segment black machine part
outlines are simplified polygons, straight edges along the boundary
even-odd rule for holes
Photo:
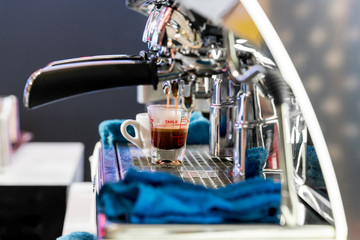
[[[148,59],[144,53],[139,56],[121,55],[108,55],[77,58],[53,62],[32,74],[27,81],[24,91],[24,106],[31,109],[60,100],[78,95],[97,91],[126,86],[147,85],[152,85],[156,88],[158,81],[156,64],[155,59]]]

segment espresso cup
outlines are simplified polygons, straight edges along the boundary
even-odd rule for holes
[[[123,136],[129,141],[141,149],[146,157],[150,157],[151,155],[151,146],[150,127],[150,123],[148,113],[140,113],[136,115],[136,120],[125,120],[121,125],[120,130]],[[127,128],[129,125],[133,126],[133,127],[135,131],[135,136],[133,137],[128,133]]]
[[[186,142],[191,112],[180,107],[161,105],[149,105],[147,107],[150,121],[151,137],[151,160],[153,164],[176,165],[180,165],[182,162],[185,154]]]

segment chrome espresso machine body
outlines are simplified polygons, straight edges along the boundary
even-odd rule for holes
[[[317,229],[305,221],[302,201],[318,215],[326,226],[319,225],[327,238],[343,239],[347,230],[341,199],[331,161],[320,129],[305,91],[291,61],[267,18],[257,1],[240,1],[254,21],[273,57],[266,57],[246,40],[239,37],[212,22],[176,1],[166,0],[161,1],[127,0],[127,7],[149,17],[143,35],[143,41],[148,44],[148,52],[142,51],[139,56],[117,55],[98,56],[72,59],[54,62],[32,74],[28,80],[24,94],[24,103],[26,107],[33,108],[65,98],[89,92],[117,87],[135,85],[151,85],[162,88],[164,92],[179,96],[181,105],[185,108],[197,110],[197,100],[202,99],[207,101],[210,124],[209,156],[232,163],[229,173],[232,182],[243,181],[246,175],[246,155],[249,148],[262,147],[269,151],[269,157],[263,168],[264,176],[279,175],[282,183],[282,224],[292,228],[274,228],[277,232],[286,231],[286,236],[295,238],[298,231],[306,230],[309,238],[320,238],[321,234],[316,233]],[[323,175],[323,190],[317,192],[307,182],[307,172],[306,149],[310,136],[316,150]],[[235,227],[213,226],[212,230],[219,232],[225,236],[246,229]],[[171,226],[165,236],[171,238],[180,233],[180,228]],[[205,227],[197,227],[181,226],[193,233],[205,232]],[[118,230],[127,233],[129,225],[117,225]],[[265,234],[260,234],[258,238],[264,238]],[[262,229],[274,229],[267,226]],[[254,226],[254,230],[262,227]]]

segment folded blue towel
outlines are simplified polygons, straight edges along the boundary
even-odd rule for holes
[[[101,189],[97,201],[97,210],[105,214],[112,221],[127,221],[131,223],[150,223],[154,224],[169,223],[199,223],[203,224],[216,223],[236,223],[240,222],[253,223],[279,223],[280,192],[281,188],[280,184],[260,178],[253,178],[249,180],[217,189],[207,189],[202,186],[184,182],[179,178],[163,172],[139,172],[130,168],[124,180],[117,183],[106,183]]]
[[[187,139],[187,144],[209,144],[209,120],[204,117],[201,113],[196,111],[191,114]],[[114,142],[121,143],[129,143],[122,135],[120,131],[120,125],[126,120],[114,119],[111,120],[106,120],[100,123],[98,129],[100,137],[104,145],[109,144],[113,144]],[[131,126],[129,126],[128,129],[129,134],[134,137],[135,135],[134,128]]]
[[[201,112],[197,111],[196,111],[191,114],[191,116],[189,126],[189,128],[187,138],[187,144],[209,144],[209,139],[210,139],[209,135],[210,127],[209,129],[210,124],[208,119],[203,116]]]
[[[59,237],[55,240],[96,240],[96,237],[94,235],[87,232],[73,232],[69,234],[64,236]]]
[[[323,176],[319,162],[314,146],[307,146],[306,159],[306,176],[307,176],[306,180],[306,184],[312,187],[317,188],[325,188],[325,184]]]
[[[268,152],[265,148],[261,147],[256,147],[258,148],[252,148],[247,150],[246,154],[245,169],[245,178],[247,179],[261,176],[262,172],[263,169],[266,163],[266,161],[268,157]]]

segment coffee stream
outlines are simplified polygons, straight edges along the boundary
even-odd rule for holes
[[[167,98],[167,107],[171,106],[170,105],[170,94],[168,93],[166,94]],[[174,96],[175,108],[177,108],[177,96]]]
[[[177,110],[177,99],[178,95],[179,85],[177,81],[172,81],[171,84],[171,88],[172,94],[174,98],[175,103],[175,107]]]

